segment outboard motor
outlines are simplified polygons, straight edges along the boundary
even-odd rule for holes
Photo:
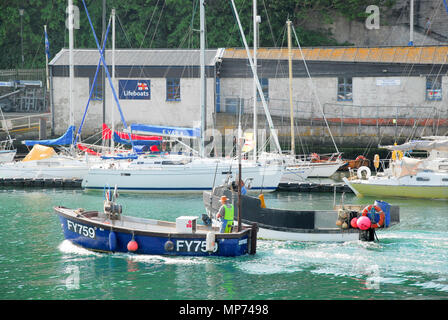
[[[117,186],[115,186],[114,192],[112,195],[110,188],[106,191],[105,191],[104,212],[109,219],[112,220],[119,220],[122,212],[122,205],[115,203],[115,202],[118,197]]]

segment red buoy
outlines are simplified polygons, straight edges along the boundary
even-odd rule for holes
[[[128,242],[127,247],[128,251],[135,252],[138,248],[138,243],[134,240],[130,240],[132,241]]]

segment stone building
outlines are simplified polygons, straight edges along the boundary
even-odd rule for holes
[[[448,46],[394,47],[332,47],[293,49],[292,60],[292,83],[294,120],[297,125],[295,134],[318,143],[330,144],[326,122],[340,144],[365,143],[375,137],[379,137],[379,142],[387,142],[415,134],[445,134],[448,115],[447,96],[448,81],[446,61],[448,52]],[[183,50],[158,49],[126,50],[116,50],[116,79],[114,85],[120,105],[127,123],[143,123],[157,125],[189,127],[200,126],[200,103],[199,50]],[[226,128],[235,128],[240,120],[244,129],[252,129],[254,104],[253,75],[244,49],[227,48],[223,49],[210,49],[206,51],[207,94],[207,126],[216,128],[222,131]],[[258,75],[273,120],[283,144],[287,144],[290,127],[289,75],[288,68],[288,50],[284,48],[260,48],[257,55]],[[53,58],[50,64],[55,130],[56,134],[64,133],[68,125],[69,105],[68,92],[68,50],[64,49]],[[98,50],[75,50],[74,111],[76,127],[80,123],[88,100],[99,58]],[[117,127],[121,121],[111,89],[106,79],[106,90],[102,89],[100,80],[95,85],[83,132],[86,136],[100,130],[103,117],[103,99],[106,98],[106,123],[110,124],[112,109]],[[266,128],[266,123],[260,97],[256,96],[260,130]],[[106,63],[111,66],[111,53],[106,51]]]

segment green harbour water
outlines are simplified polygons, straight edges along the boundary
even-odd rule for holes
[[[95,253],[75,246],[64,239],[58,217],[53,212],[54,206],[102,210],[103,196],[101,192],[87,192],[80,190],[48,189],[20,189],[0,188],[0,300],[304,300],[367,300],[371,299],[392,300],[426,299],[437,300],[448,299],[448,201],[397,199],[378,199],[400,206],[400,224],[378,232],[379,242],[371,243],[357,241],[341,243],[307,243],[259,240],[256,255],[233,258],[213,257],[177,257]],[[201,193],[185,194],[121,194],[118,201],[123,205],[123,214],[172,221],[179,215],[201,215],[204,211]],[[335,199],[333,193],[272,192],[264,194],[268,207],[299,209],[330,209]],[[345,194],[345,203],[372,204],[376,198],[357,199],[353,194]],[[341,201],[339,193],[335,201]]]

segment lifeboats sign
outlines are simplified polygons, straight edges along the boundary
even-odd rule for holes
[[[150,100],[151,98],[150,84],[150,80],[119,80],[119,100]]]

